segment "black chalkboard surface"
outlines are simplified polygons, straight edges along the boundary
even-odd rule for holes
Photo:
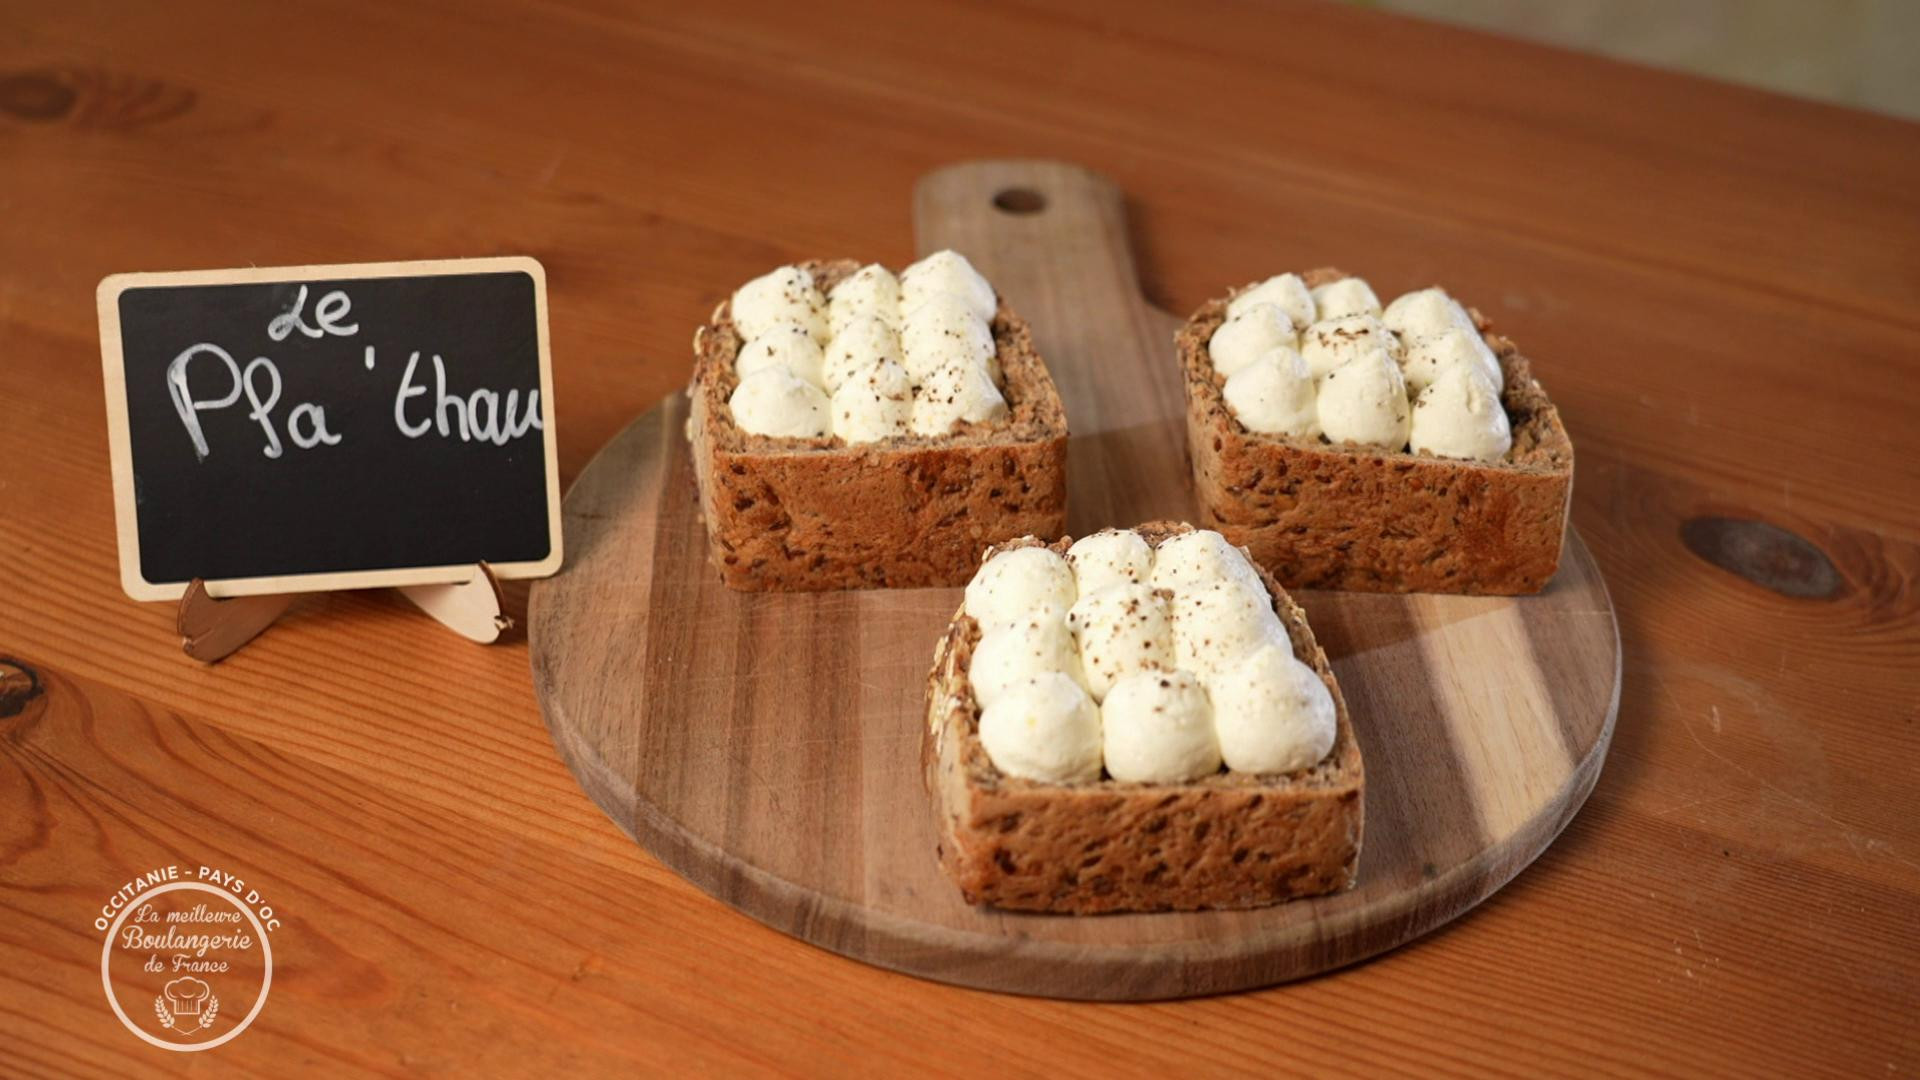
[[[561,553],[544,273],[532,258],[489,259],[113,276],[102,282],[98,297],[124,590],[136,599],[173,599],[197,576],[224,595],[460,581],[485,560],[499,577],[543,576],[558,569]]]

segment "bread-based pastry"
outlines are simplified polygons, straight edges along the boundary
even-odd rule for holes
[[[941,865],[969,902],[1016,910],[1078,913],[1254,907],[1349,888],[1355,879],[1363,820],[1364,767],[1339,686],[1301,611],[1273,580],[1217,534],[1166,522],[1097,534],[1072,545],[1022,538],[990,551],[964,605],[937,646],[929,682],[922,762],[936,811]],[[1056,621],[1063,600],[1078,651],[1062,649]]]

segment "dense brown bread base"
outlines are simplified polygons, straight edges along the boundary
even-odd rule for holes
[[[1223,320],[1230,296],[1206,302],[1175,335],[1185,386],[1189,454],[1202,521],[1242,546],[1288,588],[1513,595],[1538,592],[1558,567],[1573,478],[1573,448],[1556,410],[1512,341],[1490,333],[1479,311],[1472,314],[1505,370],[1503,401],[1513,428],[1513,448],[1503,462],[1477,463],[1255,434],[1241,426],[1222,397],[1223,379],[1214,371],[1205,346]],[[1338,270],[1322,269],[1304,275],[1313,286],[1348,276]]]
[[[817,591],[847,588],[958,585],[969,579],[990,544],[1025,535],[1057,537],[1065,530],[1067,427],[1064,410],[1023,320],[1002,303],[991,323],[1011,415],[1003,424],[961,426],[943,438],[908,437],[852,447],[837,439],[778,439],[747,434],[734,424],[727,402],[735,385],[734,360],[741,343],[724,301],[694,337],[695,364],[688,425],[699,503],[707,525],[712,559],[727,586],[741,590]],[[860,266],[853,259],[803,263],[826,290]]]
[[[1335,701],[1338,726],[1334,748],[1320,765],[1296,774],[1260,776],[1223,772],[1196,782],[1163,785],[1112,781],[1063,786],[1009,777],[995,769],[977,735],[979,710],[966,674],[979,631],[973,619],[959,612],[937,647],[928,688],[928,729],[923,735],[923,768],[936,811],[941,864],[969,902],[1013,910],[1085,914],[1136,911],[1251,908],[1350,888],[1355,879],[1363,822],[1363,764],[1343,697],[1302,611],[1271,578],[1261,572],[1297,655],[1320,675]],[[1192,526],[1160,522],[1138,527],[1152,545]],[[1040,544],[1030,538],[1004,545],[1007,549]],[[1049,546],[1064,552],[1069,539]]]

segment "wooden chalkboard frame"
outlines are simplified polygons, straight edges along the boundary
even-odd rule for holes
[[[537,561],[490,563],[488,567],[499,579],[548,577],[560,568],[563,557],[553,381],[545,270],[536,259],[526,256],[489,257],[172,272],[137,272],[112,274],[101,281],[96,293],[108,426],[121,583],[124,593],[138,601],[178,600],[187,592],[190,582],[150,582],[141,568],[119,300],[122,293],[135,288],[416,277],[522,272],[532,278],[536,310],[543,453],[547,499],[548,556]],[[223,597],[462,583],[475,578],[475,563],[207,580],[203,583],[206,596]]]

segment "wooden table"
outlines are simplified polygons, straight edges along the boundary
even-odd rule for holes
[[[568,0],[526,8],[494,3],[215,5],[40,4],[0,13],[0,651],[38,675],[1,672],[0,882],[0,1074],[110,1074],[152,1069],[285,1073],[881,1072],[1317,1071],[1895,1074],[1920,1070],[1920,392],[1920,130],[1911,125],[1333,6],[1142,5],[1093,17],[1066,3],[943,5],[881,15],[786,4],[732,15]],[[527,252],[550,271],[563,479],[687,375],[689,330],[731,284],[787,258],[832,251],[903,262],[914,178],[956,157],[1061,157],[1107,172],[1128,190],[1148,296],[1173,311],[1275,268],[1341,264],[1395,290],[1439,279],[1486,310],[1536,357],[1581,452],[1574,517],[1607,575],[1620,616],[1627,669],[1612,757],[1590,802],[1553,849],[1490,902],[1443,932],[1355,969],[1270,992],[1142,1007],[1069,1004],[964,991],[867,968],[779,936],[703,896],[641,853],[583,796],[557,760],[530,693],[525,641],[470,647],[384,592],[312,598],[234,659],[208,669],[179,655],[169,606],[130,603],[117,588],[92,286],[111,271]],[[98,901],[139,867],[216,862],[264,885],[285,917],[271,1002],[249,1032],[207,1055],[165,1055],[133,1039],[105,1008],[96,972]]]

